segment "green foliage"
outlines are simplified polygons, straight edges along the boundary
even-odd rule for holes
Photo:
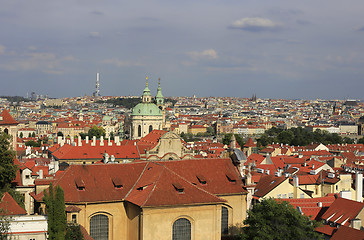
[[[43,199],[46,205],[46,210],[48,217],[48,240],[64,240],[65,236],[66,226],[66,215],[65,210],[64,193],[62,187],[56,186],[54,190],[52,183],[50,182],[48,194],[45,190]]]
[[[10,238],[8,233],[10,229],[10,222],[12,218],[13,217],[7,216],[3,209],[0,209],[0,240],[6,240]]]
[[[303,215],[287,202],[268,198],[259,203],[254,205],[252,209],[248,211],[248,216],[244,223],[248,226],[243,228],[244,231],[242,235],[242,239],[265,239],[269,240],[278,239],[320,239],[320,235],[314,230],[318,225],[318,223]]]
[[[97,103],[106,103],[111,104],[115,106],[123,106],[125,108],[129,109],[134,107],[139,103],[141,102],[141,98],[137,97],[139,98],[117,98],[109,99],[105,101],[99,100],[101,101],[97,101]]]
[[[63,133],[59,131],[57,134],[57,136],[59,136],[63,137],[65,135]]]
[[[359,139],[357,143],[360,144],[364,144],[364,137],[363,137]]]
[[[24,209],[25,209],[25,196],[19,192],[12,188],[10,188],[6,189],[6,190],[11,196],[19,205],[20,206]]]
[[[2,131],[0,131],[0,189],[4,189],[8,187],[13,179],[16,177],[17,166],[14,165],[13,160],[15,157],[15,152],[11,150],[11,146],[10,144],[11,138],[9,135]]]
[[[32,140],[28,141],[24,144],[27,146],[36,147],[40,147],[41,145],[41,140],[39,140],[36,142]]]
[[[55,189],[54,209],[54,214],[55,232],[56,238],[54,239],[60,240],[64,239],[65,235],[66,227],[66,215],[65,208],[64,193],[62,188],[58,186]]]
[[[83,240],[84,238],[82,234],[80,225],[75,223],[68,223],[66,231],[65,240]]]
[[[27,102],[31,101],[30,99],[19,96],[0,96],[0,98],[2,98],[6,99],[10,102]]]
[[[229,145],[231,141],[232,135],[232,133],[227,133],[229,134],[225,134],[223,139],[222,140],[223,144],[225,145]],[[237,142],[240,146],[241,147],[245,145],[245,143],[243,139],[240,135],[236,134],[234,135]]]
[[[31,137],[35,137],[35,132],[33,132],[31,136]]]
[[[318,129],[314,132],[311,132],[301,127],[288,129],[287,130],[273,127],[265,132],[258,140],[258,146],[266,146],[273,143],[281,143],[285,144],[299,146],[297,145],[304,146],[308,145],[312,143],[333,144],[351,143],[354,141],[351,139],[346,137],[344,139],[335,133],[331,134],[325,131]]]
[[[23,138],[23,132],[21,132],[19,136],[21,138]]]
[[[97,125],[95,125],[91,127],[88,132],[88,135],[91,139],[94,135],[98,139],[102,136],[106,137],[105,136],[105,132],[104,128],[96,126]]]

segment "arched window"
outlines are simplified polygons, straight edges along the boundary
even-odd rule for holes
[[[93,216],[90,220],[90,236],[95,240],[108,240],[109,238],[109,220],[107,216],[102,214],[100,214]]]
[[[141,125],[138,125],[138,137],[141,137]]]
[[[149,127],[149,134],[153,129],[152,125],[151,124]]]
[[[9,134],[9,130],[6,128],[5,127],[4,132],[7,134]]]
[[[173,225],[173,235],[172,239],[175,240],[190,240],[191,238],[191,223],[188,219],[184,218],[179,218],[181,219],[176,220]]]
[[[228,208],[224,207],[222,207],[221,222],[221,231],[222,235],[227,235],[228,233]]]

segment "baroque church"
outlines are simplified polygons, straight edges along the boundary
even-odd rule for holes
[[[160,78],[159,80],[157,92],[155,99],[153,100],[150,89],[148,87],[148,76],[146,82],[146,86],[143,92],[142,98],[142,102],[136,105],[133,109],[131,115],[131,139],[139,139],[144,137],[154,130],[162,130],[165,117],[164,104],[164,99],[160,85]]]

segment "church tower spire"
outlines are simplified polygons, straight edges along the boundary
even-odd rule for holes
[[[160,78],[159,78],[157,93],[155,99],[156,99],[156,103],[158,107],[161,106],[165,105],[164,104],[164,96],[162,94],[162,90],[160,84]]]
[[[143,92],[142,101],[144,103],[150,103],[151,101],[151,93],[149,88],[148,87],[148,75],[146,78],[146,86]]]

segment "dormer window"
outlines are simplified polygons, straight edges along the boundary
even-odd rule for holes
[[[112,180],[113,184],[116,189],[120,189],[124,186],[123,185],[121,181],[120,178],[116,177],[113,177]]]
[[[226,176],[229,182],[234,183],[236,183],[236,178],[233,174],[229,173],[227,173]]]
[[[198,175],[196,176],[199,182],[203,185],[207,184],[207,180],[206,179],[203,175]]]
[[[184,193],[184,187],[179,183],[173,183],[172,185],[174,186],[175,190],[179,193]]]
[[[76,183],[77,190],[81,191],[85,190],[85,185],[84,181],[80,178],[76,178],[75,181],[75,185]]]

